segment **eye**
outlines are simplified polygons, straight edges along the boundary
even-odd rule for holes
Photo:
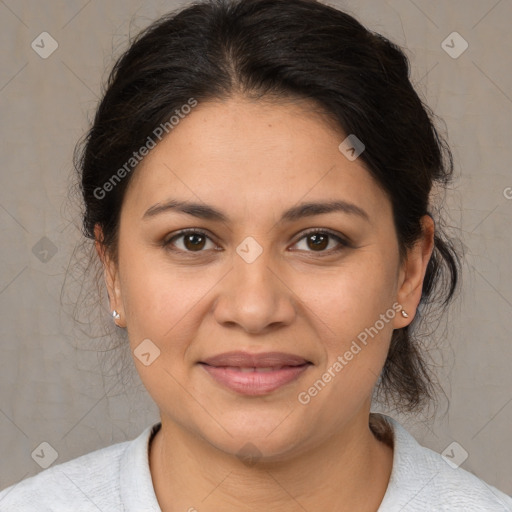
[[[327,230],[318,228],[310,230],[303,235],[295,245],[300,244],[298,243],[305,239],[305,245],[306,249],[300,249],[309,252],[331,253],[339,251],[349,246],[349,243],[341,237]],[[329,242],[334,242],[334,249]],[[326,249],[331,245],[331,246],[327,251]]]
[[[209,248],[215,248],[216,246],[205,232],[194,229],[187,229],[181,231],[168,240],[164,242],[164,246],[174,251],[189,252],[202,252],[208,241],[214,246]],[[181,239],[182,239],[181,244],[174,242]]]
[[[196,229],[186,229],[179,232],[163,243],[164,247],[176,252],[189,253],[199,253],[209,249],[220,250],[206,232]],[[296,245],[305,240],[305,248],[299,249],[307,252],[330,253],[337,252],[351,245],[340,236],[326,229],[316,228],[306,232],[294,245]],[[208,242],[212,245],[208,248]]]

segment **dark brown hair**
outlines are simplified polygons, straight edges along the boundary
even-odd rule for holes
[[[115,259],[120,213],[124,195],[133,173],[129,172],[104,194],[97,192],[131,157],[173,113],[192,98],[199,102],[227,98],[238,92],[253,97],[303,98],[315,103],[345,134],[355,134],[366,146],[360,158],[391,200],[401,257],[421,235],[420,217],[431,213],[429,200],[433,185],[445,186],[451,179],[453,167],[451,152],[434,125],[434,115],[418,96],[409,79],[409,62],[403,51],[383,36],[368,30],[349,14],[313,0],[213,0],[192,4],[181,10],[162,17],[138,35],[113,68],[91,129],[76,153],[76,166],[79,173],[84,204],[83,230],[86,237],[94,240],[94,226],[101,226],[104,236],[103,242]],[[388,356],[378,385],[379,397],[400,409],[412,411],[432,397],[433,382],[415,333],[416,317],[412,325],[394,331]],[[436,219],[435,246],[424,281],[419,318],[442,308],[451,300],[457,285],[460,265],[456,251],[441,230],[440,219]]]

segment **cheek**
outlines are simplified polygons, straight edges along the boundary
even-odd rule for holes
[[[370,396],[386,359],[393,328],[393,319],[397,313],[393,306],[396,288],[395,269],[381,256],[367,252],[330,275],[316,280],[317,287],[302,286],[303,302],[310,309],[309,316],[315,322],[317,335],[321,342],[323,357],[316,371],[304,388],[301,403],[309,402],[308,413],[313,412],[326,421],[334,421],[333,411],[341,408],[347,411],[355,410],[364,398]],[[331,403],[334,409],[325,410],[324,403]]]
[[[374,267],[374,271],[361,273],[339,273],[337,277],[330,280],[329,292],[310,294],[308,299],[312,309],[318,337],[321,341],[323,357],[315,371],[300,390],[297,399],[305,414],[315,417],[318,425],[330,425],[337,429],[347,417],[356,413],[366,399],[370,399],[377,380],[386,359],[393,330],[393,319],[397,313],[393,306],[393,281],[386,277],[386,273]]]
[[[315,313],[313,317],[323,322],[327,338],[339,335],[339,343],[350,338],[356,337],[358,333],[371,326],[392,307],[396,293],[395,269],[376,255],[366,254],[355,257],[346,265],[327,275],[318,275],[313,279],[307,278],[303,284],[299,287],[302,300],[307,307]]]
[[[187,351],[196,334],[199,317],[204,314],[202,299],[214,284],[213,279],[208,279],[207,274],[203,273],[201,278],[185,269],[165,265],[152,253],[126,249],[125,256],[120,268],[122,277],[123,302],[128,323],[127,328],[129,341],[135,366],[142,382],[160,410],[164,410],[173,417],[182,418],[187,415],[191,422],[195,413],[199,418],[202,411],[194,410],[188,404],[190,393],[196,394],[188,382],[187,365]],[[150,363],[146,365],[143,358],[138,355],[150,352]]]
[[[185,352],[187,344],[197,327],[199,317],[205,314],[203,310],[207,301],[208,293],[214,287],[219,278],[211,272],[202,272],[197,269],[167,264],[163,258],[155,257],[155,252],[133,248],[131,252],[128,247],[124,250],[126,255],[121,265],[123,303],[128,324],[127,328],[132,349],[145,338],[153,340],[162,351],[171,352],[175,355]]]

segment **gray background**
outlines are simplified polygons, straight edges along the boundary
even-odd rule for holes
[[[96,311],[105,312],[105,303],[90,314],[82,303],[77,314],[86,316],[81,325],[72,320],[72,291],[76,288],[93,305],[95,288],[80,282],[81,253],[72,253],[80,239],[78,204],[68,201],[74,144],[85,132],[114,57],[125,48],[129,37],[180,2],[148,0],[73,1],[0,0],[0,33],[3,63],[0,68],[1,154],[0,219],[1,236],[0,299],[0,489],[42,470],[30,454],[43,442],[48,442],[58,453],[57,463],[138,435],[144,427],[158,420],[157,411],[133,372],[118,369],[113,353],[98,353],[109,344],[106,338],[89,339],[87,321],[97,322]],[[445,122],[456,161],[457,180],[448,195],[447,221],[466,248],[463,292],[438,332],[437,372],[446,395],[433,421],[422,415],[406,418],[396,415],[421,443],[441,453],[454,440],[470,454],[462,467],[512,495],[512,391],[510,321],[512,313],[512,268],[510,264],[512,207],[512,177],[510,166],[510,137],[512,133],[511,0],[359,0],[331,2],[355,15],[366,25],[406,47],[412,64],[412,79],[422,96]],[[31,47],[31,42],[46,30],[58,43],[58,49],[44,60]],[[467,50],[455,60],[440,45],[455,30],[470,44]],[[67,272],[68,294],[61,298],[61,289]]]

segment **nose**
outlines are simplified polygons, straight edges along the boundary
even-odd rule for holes
[[[291,324],[295,317],[296,313],[294,293],[281,272],[271,269],[272,263],[265,255],[265,251],[254,261],[250,264],[237,255],[234,256],[233,267],[219,285],[218,296],[214,306],[214,316],[217,322],[225,327],[238,327],[251,334],[261,333]]]

